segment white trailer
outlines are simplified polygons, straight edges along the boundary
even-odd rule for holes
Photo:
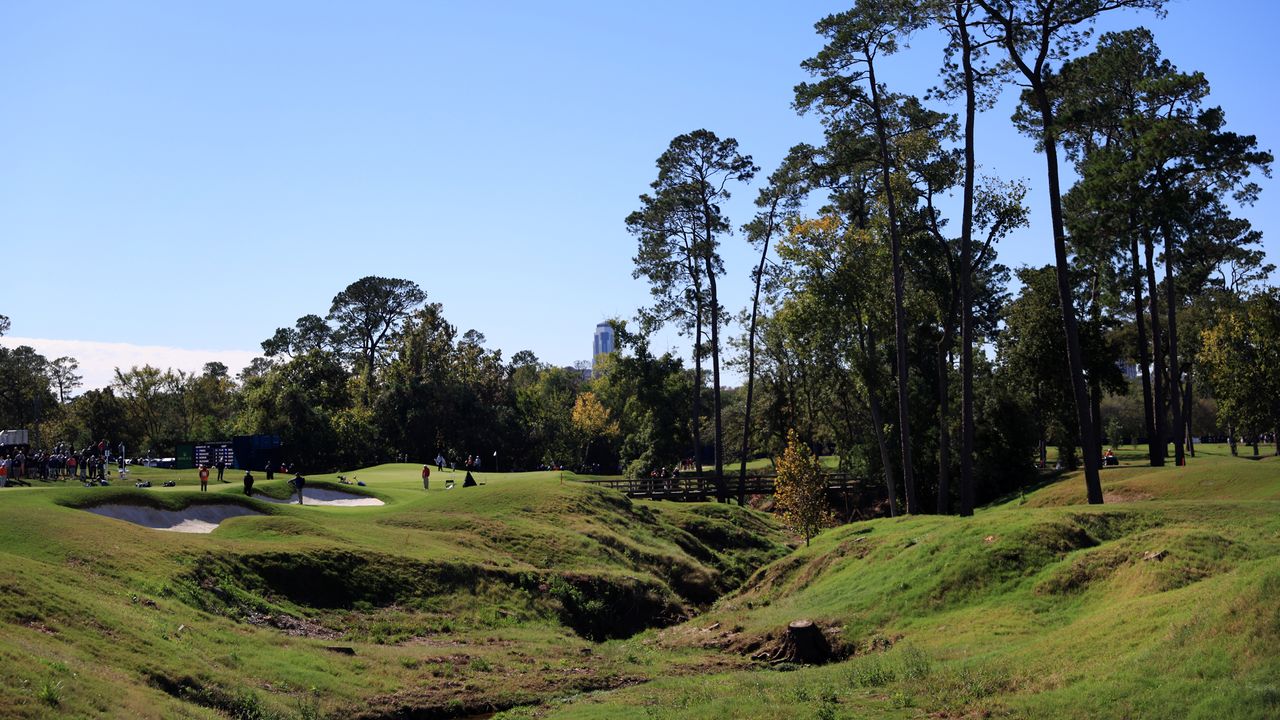
[[[0,446],[6,446],[29,445],[29,440],[28,431],[23,428],[18,430],[6,430],[0,431]]]

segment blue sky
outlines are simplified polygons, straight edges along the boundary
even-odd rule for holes
[[[794,142],[817,140],[816,123],[791,111],[792,86],[806,78],[798,65],[821,46],[811,24],[847,2],[468,3],[390,2],[13,2],[0,3],[0,235],[3,249],[0,311],[14,322],[10,334],[55,354],[81,355],[91,386],[118,364],[155,364],[197,369],[203,357],[235,363],[256,353],[260,341],[304,313],[325,314],[333,295],[364,274],[404,277],[418,282],[459,329],[477,328],[506,356],[525,348],[558,365],[588,358],[594,324],[611,316],[631,317],[649,294],[630,273],[635,244],[622,223],[655,175],[654,161],[674,135],[702,127],[736,138],[767,174]],[[1175,65],[1205,71],[1234,131],[1258,134],[1261,147],[1276,150],[1277,5],[1265,0],[1171,2],[1167,19],[1124,12],[1106,20],[1106,30],[1146,24]],[[985,173],[1030,181],[1033,226],[1000,247],[1002,260],[1012,266],[1051,261],[1041,156],[1009,126],[1012,92],[982,120],[979,153]],[[936,81],[937,41],[924,35],[885,68],[882,79],[894,89],[920,93]],[[750,252],[740,235],[725,239],[725,304],[735,311],[749,300]],[[1270,260],[1280,262],[1280,186],[1265,179],[1262,201],[1244,213],[1265,233]],[[743,187],[727,209],[736,225],[748,219],[756,187]],[[656,349],[681,349],[680,338],[664,333]]]

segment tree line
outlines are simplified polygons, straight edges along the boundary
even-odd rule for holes
[[[1209,83],[1202,73],[1181,71],[1163,55],[1146,28],[1105,34],[1092,44],[1092,24],[1101,14],[1125,8],[1163,12],[1164,0],[1078,0],[1051,4],[1032,0],[863,0],[815,23],[824,47],[801,65],[812,77],[795,88],[794,109],[821,119],[823,143],[795,145],[758,192],[756,216],[739,228],[760,253],[742,344],[746,384],[738,478],[752,450],[778,457],[792,428],[806,445],[838,455],[843,469],[882,480],[887,512],[971,514],[976,503],[1015,489],[1035,475],[1031,459],[1055,444],[1067,468],[1082,463],[1088,500],[1100,504],[1103,442],[1144,441],[1151,464],[1183,463],[1197,434],[1256,438],[1278,426],[1275,363],[1250,366],[1275,352],[1274,302],[1258,231],[1235,212],[1258,199],[1253,173],[1269,175],[1272,158],[1253,137],[1227,130],[1223,108],[1207,106]],[[625,223],[637,241],[635,275],[649,281],[655,302],[638,313],[643,331],[670,324],[692,339],[695,386],[702,387],[702,360],[712,364],[712,471],[728,495],[719,375],[725,313],[719,301],[720,242],[732,232],[723,201],[760,171],[735,140],[702,128],[675,138],[657,160],[658,177]],[[1034,139],[1044,160],[1054,264],[1013,270],[998,262],[999,241],[1029,224],[1022,181],[981,176],[975,121],[1007,90],[1020,93],[1011,126]],[[919,32],[943,33],[939,85],[924,98],[894,91],[884,63]],[[688,403],[687,442],[703,446],[703,393],[694,391]],[[1136,402],[1143,422],[1137,430],[1119,420]],[[1077,181],[1064,189],[1062,163],[1069,162]],[[1135,368],[1141,382],[1128,380],[1123,368]]]
[[[634,276],[649,284],[653,300],[631,321],[613,321],[619,347],[592,376],[541,362],[528,350],[505,357],[476,330],[460,332],[415,281],[364,277],[262,343],[263,354],[235,377],[216,362],[195,374],[146,366],[118,370],[110,387],[73,395],[79,381],[74,358],[47,360],[30,348],[0,349],[0,421],[9,427],[39,426],[46,441],[86,442],[106,435],[164,455],[178,442],[257,433],[279,434],[293,460],[310,469],[344,468],[397,458],[480,455],[499,469],[564,466],[641,475],[688,459],[717,479],[722,500],[742,489],[750,458],[781,457],[791,436],[880,488],[887,513],[960,512],[1024,485],[1054,445],[1065,467],[1083,466],[1088,499],[1102,501],[1099,472],[1103,443],[1145,443],[1150,464],[1182,463],[1199,435],[1257,440],[1280,424],[1280,292],[1271,286],[1259,234],[1239,213],[1259,196],[1254,174],[1269,174],[1272,158],[1253,137],[1228,130],[1223,108],[1208,105],[1208,78],[1176,68],[1143,27],[1093,38],[1090,25],[1103,13],[1125,8],[1161,12],[1164,0],[927,0],[862,0],[815,23],[825,45],[801,65],[812,77],[795,88],[794,109],[821,120],[822,142],[797,144],[767,177],[736,141],[702,128],[679,136],[657,157],[657,177],[624,223],[635,243]],[[1045,160],[1053,264],[1010,269],[998,260],[1002,241],[1031,227],[1023,181],[984,175],[974,125],[1005,91],[1019,93],[1011,127],[1033,138]],[[922,98],[895,91],[883,61],[921,32],[941,32],[939,86]],[[737,233],[755,247],[750,306],[736,313],[722,303],[722,243]],[[690,359],[652,353],[648,337],[667,325],[691,339]],[[736,226],[725,210],[730,197],[758,179],[755,214]],[[746,379],[742,387],[725,387],[721,373],[732,366]]]
[[[678,357],[652,355],[645,339],[629,333],[625,323],[615,325],[624,352],[599,359],[603,370],[595,379],[578,369],[543,364],[531,351],[519,351],[506,360],[501,351],[487,348],[484,334],[474,330],[462,332],[446,320],[442,304],[427,302],[427,293],[411,280],[370,276],[355,281],[335,296],[327,313],[305,315],[262,342],[263,353],[234,377],[224,363],[210,362],[198,372],[143,366],[117,370],[110,386],[73,394],[82,382],[74,358],[46,359],[30,347],[0,348],[0,425],[32,429],[35,448],[82,447],[103,438],[125,443],[133,456],[170,456],[178,443],[231,439],[234,435],[271,434],[281,436],[283,458],[311,472],[356,467],[398,459],[427,463],[441,453],[452,459],[481,455],[485,469],[520,470],[554,466],[614,473],[629,468],[633,474],[673,465],[686,451],[677,409],[693,389],[692,376]]]

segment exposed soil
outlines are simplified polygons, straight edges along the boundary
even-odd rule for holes
[[[201,609],[252,623],[273,627],[295,635],[332,638],[346,634],[334,622],[316,623],[305,618],[319,614],[339,621],[344,615],[365,615],[378,609],[395,608],[428,614],[452,597],[460,597],[459,602],[474,602],[476,596],[504,597],[523,606],[531,615],[554,619],[592,641],[626,637],[651,627],[663,627],[683,621],[689,614],[680,598],[666,586],[643,577],[583,573],[523,572],[466,563],[427,563],[392,556],[326,551],[298,553],[265,553],[226,557],[208,555],[198,558],[194,568],[175,580],[176,594],[185,601]]]
[[[1155,495],[1147,492],[1123,489],[1114,489],[1103,493],[1104,504],[1111,504],[1147,501],[1155,499]]]
[[[304,618],[299,618],[280,613],[274,614],[266,614],[255,611],[250,611],[242,618],[249,624],[277,629],[289,636],[327,639],[331,640],[341,637],[341,633]]]
[[[517,671],[504,674],[502,690],[483,687],[481,678],[459,678],[444,680],[425,678],[422,684],[390,694],[374,697],[340,715],[355,720],[431,720],[485,717],[490,714],[520,706],[540,704],[556,697],[603,690],[612,690],[648,682],[648,677],[612,673],[598,670],[584,663],[578,666],[532,672]]]

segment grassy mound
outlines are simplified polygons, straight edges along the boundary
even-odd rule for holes
[[[309,478],[309,486],[376,495],[385,506],[333,508],[274,504],[244,497],[239,483],[213,484],[209,493],[193,492],[190,482],[162,489],[158,470],[152,488],[76,487],[59,483],[3,492],[0,504],[0,661],[13,671],[0,678],[0,716],[259,717],[450,717],[648,679],[640,657],[599,641],[677,622],[707,606],[761,565],[787,552],[775,527],[755,513],[726,508],[700,509],[633,503],[621,495],[547,474],[478,475],[481,487],[422,490],[416,465],[389,465],[358,472],[364,488],[336,484],[328,477]],[[264,513],[227,520],[209,535],[174,536],[80,511],[106,502],[176,510],[203,503],[233,503]],[[282,498],[290,489],[281,480],[257,483],[255,491]]]
[[[788,622],[803,617],[823,625],[845,661],[787,672],[731,672],[710,678],[671,678],[582,700],[544,716],[560,718],[874,717],[1269,718],[1280,714],[1280,465],[1229,457],[1221,448],[1204,448],[1187,467],[1108,469],[1102,477],[1109,494],[1136,498],[1095,507],[1070,504],[1084,493],[1081,477],[1071,474],[1019,500],[979,511],[974,518],[925,517],[876,520],[832,529],[785,558],[763,567],[739,590],[693,621],[657,633],[657,645],[672,652],[699,650],[743,658],[779,642]]]

